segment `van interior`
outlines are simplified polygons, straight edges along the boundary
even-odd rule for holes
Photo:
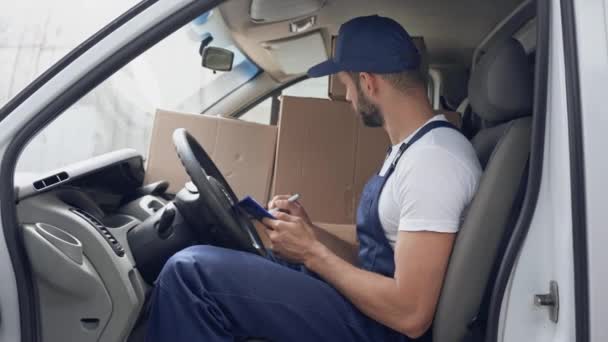
[[[484,171],[477,194],[470,205],[453,250],[432,329],[434,341],[454,341],[463,339],[486,302],[498,265],[523,201],[531,142],[537,33],[535,1],[516,0],[407,1],[387,0],[229,0],[201,16],[222,26],[241,53],[257,67],[251,78],[228,94],[213,88],[205,95],[218,98],[200,110],[186,112],[180,108],[154,108],[148,156],[131,149],[117,150],[32,177],[16,179],[17,210],[37,292],[42,341],[142,341],[145,325],[146,296],[165,261],[174,253],[193,244],[208,243],[264,255],[268,241],[257,223],[233,205],[248,194],[264,204],[275,194],[299,192],[310,216],[336,238],[335,250],[345,259],[356,264],[355,209],[364,181],[379,169],[389,142],[383,130],[364,127],[345,98],[343,85],[331,77],[327,80],[327,98],[321,99],[283,92],[291,86],[308,81],[305,70],[333,54],[333,40],[341,24],[357,16],[377,14],[395,19],[413,36],[423,58],[422,73],[427,76],[429,98],[438,115],[446,115],[474,145]],[[252,109],[263,103],[271,105],[267,116],[252,119]],[[219,77],[232,77],[244,71],[244,65],[235,63],[231,71],[220,72]]]

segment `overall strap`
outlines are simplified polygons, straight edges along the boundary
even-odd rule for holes
[[[459,132],[461,132],[454,125],[447,121],[438,120],[436,121],[432,121],[428,123],[421,128],[416,133],[407,143],[403,143],[399,146],[399,150],[385,176],[389,176],[394,170],[399,160],[405,151],[412,145],[426,134],[432,130],[440,127],[451,128]]]

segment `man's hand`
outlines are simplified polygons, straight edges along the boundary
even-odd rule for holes
[[[315,234],[313,226],[302,217],[293,216],[282,212],[277,212],[273,214],[277,219],[275,220],[266,218],[262,221],[268,228],[267,232],[272,244],[272,250],[279,256],[289,261],[304,264],[325,248],[322,243],[320,243]]]
[[[292,216],[300,218],[309,227],[311,227],[317,240],[331,251],[350,263],[356,264],[357,260],[357,246],[350,244],[330,233],[326,230],[315,225],[309,217],[304,207],[297,201],[293,202],[289,202],[288,199],[292,195],[277,195],[268,204],[268,209],[278,209]],[[271,231],[267,230],[267,235]],[[301,260],[299,261],[305,263],[305,261]]]
[[[276,195],[268,204],[268,209],[278,209],[287,213],[292,216],[298,217],[305,221],[307,224],[312,225],[312,223],[306,211],[302,205],[298,201],[290,202],[289,203],[288,199],[292,195]]]

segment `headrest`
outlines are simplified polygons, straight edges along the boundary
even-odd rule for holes
[[[471,107],[481,118],[490,122],[502,122],[511,120],[515,118],[532,114],[533,84],[533,73],[523,46],[516,40],[511,38],[490,48],[482,58],[472,73],[468,88]]]

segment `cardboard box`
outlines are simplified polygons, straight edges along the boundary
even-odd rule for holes
[[[178,192],[189,179],[177,157],[172,139],[172,134],[175,129],[183,127],[200,143],[213,160],[239,198],[249,194],[262,203],[267,202],[270,188],[274,158],[277,133],[277,128],[273,126],[262,125],[238,120],[197,114],[189,114],[158,110],[154,121],[147,164],[145,183],[149,183],[161,180],[168,180],[171,184],[169,192]]]
[[[390,140],[386,132],[383,128],[373,128],[367,127],[362,123],[360,118],[357,117],[358,125],[355,162],[354,194],[353,205],[354,214],[352,222],[356,222],[356,210],[358,206],[364,186],[373,174],[379,171],[386,157],[388,149],[391,144]]]
[[[160,180],[168,180],[171,184],[169,192],[178,192],[189,179],[177,157],[171,137],[175,129],[185,127],[201,144],[211,156],[238,196],[251,195],[261,203],[267,203],[270,194],[301,193],[301,200],[313,220],[333,224],[353,224],[362,190],[369,177],[379,170],[390,142],[383,129],[365,127],[349,103],[317,99],[283,96],[278,135],[276,127],[223,118],[158,110],[154,121],[145,181],[149,183]],[[444,114],[455,124],[460,125],[460,114],[437,111]]]
[[[332,241],[327,246],[336,254],[352,264],[357,264],[359,245],[356,230],[356,226],[353,224],[340,224],[318,223],[313,223],[318,227],[322,229],[333,237]]]
[[[300,193],[302,197],[301,201],[312,219],[322,222],[342,224],[353,224],[359,197],[365,183],[370,176],[379,169],[386,154],[386,150],[390,143],[388,137],[382,128],[366,128],[348,103],[320,99],[289,97],[285,95],[282,99],[272,194]]]
[[[338,76],[334,74],[329,76],[328,87],[328,97],[335,101],[346,101],[346,89],[342,82],[336,77]],[[427,49],[423,37],[412,37],[413,42],[417,48],[421,56],[420,71],[424,78],[425,84],[428,84],[429,63]],[[332,59],[335,55],[336,36],[332,36],[331,41],[331,55]]]

